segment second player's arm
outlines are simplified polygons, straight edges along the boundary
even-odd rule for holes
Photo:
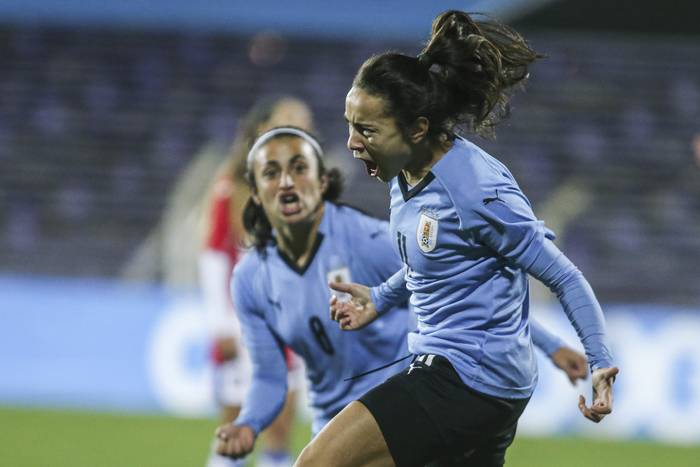
[[[245,344],[250,356],[252,367],[252,381],[239,416],[231,425],[221,427],[216,431],[219,441],[218,452],[232,457],[242,457],[252,451],[255,439],[260,432],[270,425],[283,408],[287,392],[287,369],[283,349],[260,312],[257,310],[251,295],[252,285],[246,280],[238,277],[246,274],[236,274],[233,283],[233,297],[241,325]]]
[[[585,356],[570,347],[560,338],[543,327],[535,318],[531,317],[529,322],[531,335],[533,344],[539,348],[547,355],[554,365],[565,373],[573,385],[579,379],[585,379],[587,375],[587,360]]]

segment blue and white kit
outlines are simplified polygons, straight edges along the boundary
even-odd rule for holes
[[[373,302],[380,312],[392,304],[408,298],[417,317],[417,331],[409,334],[408,345],[412,354],[437,354],[448,359],[468,387],[488,395],[512,399],[530,397],[536,385],[537,369],[531,343],[528,290],[528,273],[545,283],[557,296],[583,344],[592,369],[612,366],[612,357],[605,339],[604,318],[600,307],[589,285],[580,272],[552,242],[554,235],[535,217],[529,202],[506,167],[474,144],[462,138],[456,138],[452,147],[416,186],[410,188],[401,174],[390,182],[391,204],[390,228],[392,243],[405,264],[389,280],[371,290]]]
[[[304,270],[300,270],[273,245],[267,246],[264,251],[250,251],[237,266],[233,275],[232,293],[245,340],[253,365],[252,382],[236,424],[250,426],[257,433],[270,424],[282,407],[286,392],[286,369],[281,347],[286,344],[305,361],[311,404],[314,409],[313,432],[317,432],[345,406],[396,372],[393,366],[347,381],[345,379],[383,366],[408,355],[406,335],[415,328],[415,320],[401,300],[396,300],[398,308],[389,308],[373,323],[359,331],[341,331],[336,322],[330,320],[328,303],[332,293],[326,284],[331,280],[377,285],[389,277],[403,265],[391,245],[388,223],[367,216],[354,209],[326,202],[313,255]],[[549,354],[565,344],[542,328],[535,343]]]

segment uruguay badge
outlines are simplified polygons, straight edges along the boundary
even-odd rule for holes
[[[419,247],[422,252],[427,253],[433,251],[436,247],[438,231],[438,220],[425,213],[421,213],[420,219],[417,230],[417,242]]]

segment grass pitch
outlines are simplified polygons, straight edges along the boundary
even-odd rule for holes
[[[0,466],[20,467],[203,467],[217,421],[206,419],[188,419],[160,416],[122,415],[90,412],[0,408]],[[508,452],[506,466],[511,467],[687,467],[700,466],[700,446],[682,447],[643,442],[608,442],[569,438],[539,439],[518,437]],[[295,429],[293,444],[298,453],[309,438],[309,427],[300,423]]]

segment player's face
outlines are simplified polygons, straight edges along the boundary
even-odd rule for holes
[[[346,96],[345,109],[345,118],[349,126],[349,135],[347,146],[352,153],[354,158],[362,160],[366,166],[368,174],[381,180],[387,182],[397,175],[406,165],[410,159],[411,150],[395,118],[391,117],[386,111],[387,106],[383,98],[370,94],[358,87],[352,87]]]
[[[300,137],[292,136],[285,136],[272,139],[258,150],[254,157],[254,171],[256,187],[253,197],[255,202],[261,204],[272,226],[278,229],[287,224],[312,221],[318,211],[326,185],[326,177],[319,177],[318,160],[311,145]]]

